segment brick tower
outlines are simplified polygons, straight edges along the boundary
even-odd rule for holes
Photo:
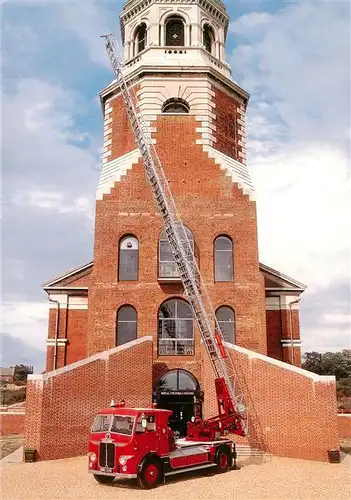
[[[264,279],[259,270],[256,210],[250,178],[245,162],[245,116],[248,94],[232,80],[229,66],[225,60],[225,42],[229,20],[222,1],[182,1],[134,0],[126,3],[121,14],[122,37],[127,78],[139,99],[141,110],[151,133],[179,211],[193,241],[195,254],[218,316],[229,341],[264,354],[267,350]],[[202,384],[203,355],[198,334],[169,246],[162,232],[162,221],[157,211],[127,116],[118,83],[113,82],[100,93],[105,118],[103,164],[97,193],[94,262],[89,291],[87,354],[91,355],[145,335],[152,335],[154,339],[154,379],[166,370],[186,368]]]

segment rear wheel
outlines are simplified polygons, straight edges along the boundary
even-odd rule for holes
[[[104,484],[112,483],[114,481],[115,477],[113,476],[108,476],[96,474],[94,474],[94,477],[97,482]]]
[[[161,477],[161,470],[160,463],[156,460],[149,459],[145,462],[138,476],[138,481],[141,488],[146,489],[150,489],[154,488],[159,484]]]
[[[216,454],[216,463],[218,472],[222,473],[226,472],[230,468],[232,460],[231,452],[229,448],[226,446],[221,446],[218,450]]]

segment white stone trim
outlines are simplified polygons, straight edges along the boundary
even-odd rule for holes
[[[290,310],[290,306],[292,311],[299,311],[299,303],[295,302],[299,298],[295,295],[285,295],[281,294],[283,295],[266,297],[265,302],[266,310],[276,311],[283,310]],[[293,304],[290,303],[294,302]]]
[[[124,350],[131,349],[137,345],[153,340],[152,336],[144,336],[138,338],[135,340],[126,344],[111,349],[106,351],[100,352],[92,356],[55,370],[53,371],[42,374],[36,374],[28,375],[27,379],[30,381],[44,382],[56,376],[64,373],[69,372],[79,367],[101,359],[102,360],[107,361],[113,355]]]
[[[213,125],[215,104],[212,100],[213,91],[211,83],[205,78],[186,78],[180,80],[174,77],[166,78],[160,78],[156,77],[151,80],[147,79],[141,81],[139,89],[136,94],[138,98],[141,112],[150,134],[155,131],[154,122],[161,113],[163,104],[167,99],[179,97],[187,101],[190,107],[190,115],[195,115],[196,120],[201,122],[201,127],[197,127],[197,132],[201,133],[203,142],[196,142],[200,144],[212,145],[214,141],[213,132],[215,126]],[[151,140],[156,145],[156,139]]]
[[[51,339],[47,339],[46,342],[47,346],[55,346],[55,343],[57,342],[57,346],[63,347],[68,343],[68,339],[64,338],[60,338],[59,337],[56,342],[55,339],[53,338],[49,338]]]
[[[139,149],[136,149],[116,159],[109,162],[103,164],[100,176],[96,197],[97,200],[102,200],[104,194],[109,194],[114,186],[115,182],[119,182],[122,176],[126,175],[127,171],[131,169],[133,165],[138,163],[140,155]]]
[[[83,310],[88,310],[88,296],[71,296],[67,294],[48,294],[51,299],[59,302],[60,309]],[[57,307],[56,303],[49,302],[49,309],[56,309]]]
[[[302,343],[301,340],[281,339],[281,343],[282,347],[291,347],[293,344],[293,347],[301,347]]]
[[[232,181],[238,184],[245,194],[249,195],[250,199],[253,200],[254,198],[254,189],[249,172],[246,166],[232,158],[217,150],[212,147],[207,146],[202,149],[207,152],[209,157],[214,159],[216,163],[220,166],[220,168],[225,170],[227,175],[231,177]]]
[[[261,354],[255,352],[239,346],[226,342],[224,344],[228,350],[233,350],[238,352],[246,356],[250,361],[256,359],[261,360],[271,365],[274,365],[291,372],[294,372],[305,377],[310,379],[315,382],[320,383],[331,383],[335,384],[336,381],[335,376],[321,376],[303,369]]]

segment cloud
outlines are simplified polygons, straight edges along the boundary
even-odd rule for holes
[[[33,366],[34,373],[42,372],[45,367],[45,353],[44,349],[38,349],[18,337],[5,333],[0,333],[0,362],[3,367],[13,366],[17,364],[21,364]],[[44,347],[45,343],[41,343],[39,347]]]
[[[349,345],[349,292],[345,287],[335,288],[335,283],[350,282],[350,237],[346,225],[346,214],[350,213],[350,153],[349,149],[350,101],[350,80],[349,9],[347,3],[335,2],[305,1],[282,5],[276,12],[257,12],[245,13],[230,24],[230,33],[236,43],[230,61],[234,69],[233,75],[251,95],[248,112],[248,163],[256,189],[259,230],[260,256],[262,261],[308,284],[309,288],[302,296],[301,312],[302,338],[306,340],[303,348],[338,349]],[[342,313],[336,308],[335,293],[343,294]],[[318,306],[322,301],[324,309]]]
[[[3,131],[3,183],[4,187],[3,248],[3,285],[5,301],[12,301],[14,305],[46,299],[41,289],[41,283],[80,262],[91,259],[93,244],[93,224],[96,188],[100,169],[100,155],[96,145],[96,139],[89,132],[81,131],[78,122],[79,118],[85,114],[85,106],[90,103],[85,97],[74,91],[36,79],[26,78],[18,81],[14,87],[3,94],[3,122],[7,124]],[[47,314],[39,326],[26,319],[23,308],[18,308],[15,316],[23,317],[23,329],[27,320],[26,340],[35,339],[38,332],[45,338],[47,325]],[[11,329],[3,330],[16,335],[16,325]]]
[[[9,334],[19,338],[24,341],[32,344],[41,346],[45,345],[45,341],[47,334],[48,308],[48,301],[44,302],[20,302],[4,301],[2,305],[2,313],[3,317],[2,324],[3,331]]]

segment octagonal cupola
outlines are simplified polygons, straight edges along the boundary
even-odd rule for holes
[[[122,41],[124,48],[124,56],[127,73],[133,72],[142,66],[152,66],[156,71],[166,66],[178,71],[180,66],[185,69],[192,68],[196,71],[210,66],[227,78],[230,78],[230,68],[225,59],[225,44],[229,21],[224,4],[218,0],[131,0],[126,2],[120,17]]]

